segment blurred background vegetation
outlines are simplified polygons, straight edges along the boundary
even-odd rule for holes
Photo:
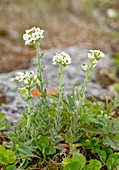
[[[35,54],[34,49],[31,47],[25,46],[23,41],[22,36],[25,31],[25,29],[30,28],[33,26],[38,26],[45,30],[45,37],[42,41],[41,48],[44,50],[52,48],[59,48],[73,46],[83,46],[84,48],[95,49],[99,49],[112,54],[112,56],[116,57],[117,62],[119,62],[119,4],[119,0],[57,0],[0,0],[0,56],[1,61],[0,64],[0,73],[4,72],[8,72],[12,70],[18,69],[22,69],[27,68],[31,59]]]

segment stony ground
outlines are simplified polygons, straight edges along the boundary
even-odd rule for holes
[[[80,89],[84,79],[84,75],[81,69],[80,65],[84,63],[87,63],[87,58],[88,48],[86,51],[85,47],[81,47],[73,46],[73,47],[61,49],[54,49],[46,51],[42,63],[45,65],[44,76],[47,80],[46,89],[50,90],[54,87],[58,87],[58,66],[56,66],[52,65],[52,56],[57,52],[63,51],[67,52],[71,55],[72,59],[72,64],[65,68],[63,75],[63,80],[65,84],[64,90],[65,94],[69,93],[70,95],[73,84],[78,80],[79,80],[79,82],[76,86]],[[8,73],[4,73],[0,75],[0,87],[4,93],[3,95],[4,99],[4,103],[1,103],[0,111],[10,114],[12,113],[16,115],[21,116],[24,107],[28,105],[24,102],[23,102],[20,96],[17,91],[18,84],[11,81],[11,78],[15,76],[17,73],[17,71],[15,71]],[[97,67],[96,66],[92,75],[92,79],[93,81],[89,83],[87,88],[86,95],[88,96],[93,95],[97,97],[102,94],[104,95],[113,96],[114,94],[114,89],[110,82],[110,84],[105,87],[107,88],[102,87],[100,84],[95,82],[97,77],[97,73],[100,69],[104,69],[109,70],[107,69],[113,68],[111,55],[107,54],[106,53],[106,57],[99,63]],[[37,69],[31,64],[28,70],[32,70],[34,71]],[[101,82],[101,78],[105,78],[103,76],[99,78]],[[37,101],[37,99],[33,99],[33,102]],[[25,71],[23,70],[18,70],[21,71]]]
[[[74,0],[68,1],[59,0],[58,4],[56,0],[47,1],[49,0],[32,0],[29,4],[29,0],[1,0],[0,3],[0,60],[1,58],[0,67],[0,111],[8,113],[14,113],[19,115],[23,109],[25,103],[21,102],[21,98],[17,92],[18,85],[11,82],[11,78],[18,72],[13,70],[35,69],[31,64],[31,59],[35,56],[35,52],[34,48],[25,46],[23,41],[22,36],[26,28],[30,28],[35,25],[40,27],[45,30],[45,37],[41,43],[41,47],[42,51],[47,50],[44,57],[43,62],[46,66],[44,74],[48,81],[47,86],[49,90],[53,87],[58,85],[58,81],[57,77],[58,73],[58,67],[52,66],[51,59],[55,52],[64,47],[63,51],[66,51],[70,53],[73,61],[71,66],[67,67],[64,71],[64,80],[66,85],[65,87],[66,93],[70,93],[73,84],[77,79],[81,80],[77,86],[80,88],[84,77],[79,65],[86,61],[87,53],[89,49],[99,49],[107,54],[107,58],[104,59],[95,70],[93,76],[93,80],[88,86],[87,91],[87,95],[92,95],[97,96],[100,94],[104,94],[112,96],[113,90],[112,84],[118,80],[116,79],[108,73],[108,69],[112,69],[115,73],[115,68],[112,61],[114,56],[119,52],[119,5],[118,0],[108,1],[101,1],[85,0]],[[113,9],[116,13],[116,17],[109,17],[107,13],[109,9]],[[72,4],[66,2],[70,2]],[[101,68],[105,68],[104,70]]]

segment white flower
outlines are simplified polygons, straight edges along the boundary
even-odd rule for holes
[[[30,83],[29,82],[28,79],[25,79],[24,82],[26,84]]]
[[[14,81],[22,82],[24,78],[24,73],[20,72],[18,72],[16,77],[11,80]]]
[[[23,39],[25,40],[25,44],[28,45],[33,45],[38,42],[40,42],[40,41],[44,36],[43,37],[44,30],[41,30],[39,27],[35,28],[37,27],[32,27],[32,28],[28,30],[28,28],[26,31],[24,35],[23,33]]]
[[[105,55],[102,51],[98,50],[99,53],[102,59],[103,57],[104,59]]]
[[[88,58],[91,64],[91,67],[89,68],[93,69],[100,60],[100,59],[105,57],[105,55],[102,51],[98,50],[90,50],[88,54]]]
[[[56,54],[53,58],[52,60],[54,65],[58,63],[59,64],[63,64],[61,65],[65,66],[69,64],[71,64],[71,58],[68,53],[63,52],[61,53],[56,53]]]
[[[34,75],[34,80],[37,80],[37,75]]]
[[[88,58],[90,61],[94,61],[95,60],[95,56],[93,54],[89,53],[88,54]]]
[[[88,54],[88,57],[90,61],[92,61],[96,59],[96,60],[100,60],[100,59],[105,57],[105,55],[102,51],[98,50],[90,50]]]
[[[88,65],[84,64],[82,64],[81,67],[83,72],[86,72],[88,69]]]
[[[34,75],[34,71],[29,71],[31,72],[29,73]]]
[[[13,79],[11,80],[18,82],[22,82],[27,85],[30,84],[28,85],[32,84],[32,83],[37,81],[37,75],[32,71],[28,72],[23,72],[25,73],[21,72],[18,72],[16,77]]]
[[[19,75],[17,76],[24,76],[24,74],[25,73],[21,72],[16,73]]]
[[[113,8],[112,10],[111,8],[107,10],[107,16],[110,18],[116,18],[117,17],[117,13]]]
[[[25,45],[30,45],[31,41],[32,40],[27,40],[25,43]]]

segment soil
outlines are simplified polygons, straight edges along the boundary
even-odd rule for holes
[[[34,48],[32,47],[25,46],[23,41],[22,36],[25,31],[25,29],[30,28],[33,26],[38,26],[45,30],[45,37],[42,41],[41,46],[42,50],[53,48],[58,48],[70,46],[85,46],[86,48],[103,50],[105,52],[111,52],[111,54],[115,55],[115,53],[119,51],[119,5],[118,0],[114,0],[105,4],[103,0],[98,3],[88,0],[66,0],[68,1],[59,0],[57,4],[57,0],[50,0],[50,4],[48,0],[31,0],[33,1],[25,0],[1,0],[0,3],[0,60],[1,58],[0,67],[0,73],[7,72],[18,69],[23,69],[28,67],[31,60],[35,54]],[[117,12],[117,16],[114,18],[107,16],[107,12],[110,8],[115,10]]]

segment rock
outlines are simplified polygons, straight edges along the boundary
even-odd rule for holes
[[[7,104],[7,101],[5,93],[3,87],[0,87],[0,106]]]
[[[109,70],[102,68],[104,69],[99,69],[96,74],[96,76],[94,82],[98,83],[99,84],[104,88],[108,87],[108,86],[113,84],[117,82],[119,82],[118,78],[113,75],[110,73],[109,74]]]
[[[71,47],[62,49],[52,49],[44,52],[44,56],[42,62],[45,67],[44,74],[44,78],[47,79],[46,88],[50,91],[53,87],[57,87],[59,85],[58,80],[58,76],[59,66],[57,65],[52,65],[52,58],[56,52],[61,52],[63,51],[68,52],[72,59],[72,64],[66,67],[63,72],[63,82],[65,83],[64,90],[65,94],[71,93],[72,87],[74,83],[78,80],[79,80],[79,82],[76,87],[80,89],[84,79],[84,74],[81,69],[80,65],[88,62],[87,55],[88,51],[89,50],[82,47],[78,47],[74,46],[75,47]],[[6,112],[16,114],[21,114],[24,108],[26,108],[27,104],[22,100],[20,96],[17,92],[17,87],[18,89],[19,84],[12,82],[11,79],[13,76],[14,78],[18,71],[12,71],[14,72],[4,73],[0,75],[0,86],[4,89],[7,99],[7,105],[3,106],[0,107],[1,112]],[[97,96],[100,94],[113,93],[113,89],[111,92],[109,88],[105,89],[100,86],[100,85],[93,82],[89,82],[87,87],[86,94],[87,96],[92,95]],[[110,55],[106,54],[106,57],[101,60],[95,68],[92,74],[92,77],[95,78],[97,70],[103,68],[108,69],[111,67],[112,59]],[[31,64],[28,70],[30,71],[31,70],[35,71],[36,70],[36,66],[34,66]],[[21,71],[26,71],[24,70],[18,70]],[[36,58],[33,59],[36,60]]]

